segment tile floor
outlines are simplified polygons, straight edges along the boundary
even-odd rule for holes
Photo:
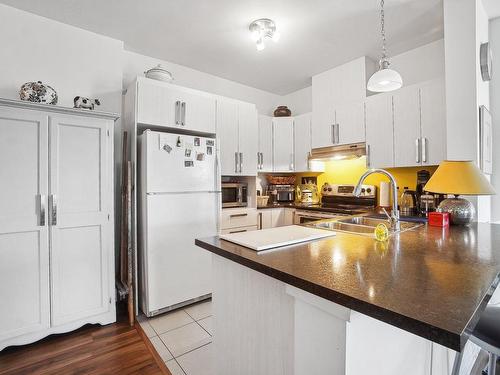
[[[165,362],[172,375],[213,375],[211,351],[212,347],[212,325],[211,300],[197,303],[178,310],[160,315],[149,319],[142,315],[138,317],[139,323],[161,357]]]

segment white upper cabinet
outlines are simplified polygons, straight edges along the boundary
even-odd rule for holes
[[[434,80],[405,87],[393,93],[394,111],[394,139],[395,157],[394,166],[398,167],[428,165],[436,165],[446,158],[446,125],[444,80]]]
[[[364,115],[362,109],[362,105],[366,97],[366,85],[367,67],[371,66],[370,62],[366,57],[362,57],[312,77],[312,106],[313,110],[312,125],[312,148],[329,146],[340,143],[351,143],[364,141]]]
[[[333,101],[333,85],[331,75],[331,70],[312,77],[312,84],[313,88],[312,93],[312,106],[313,110],[312,115],[312,147],[314,148],[330,146],[334,143],[333,134],[333,127],[335,123],[335,109]]]
[[[258,127],[259,131],[258,146],[258,172],[273,172],[273,162],[272,158],[273,146],[273,132],[272,117],[263,115],[259,115],[259,123]]]
[[[427,82],[421,85],[420,93],[421,111],[421,153],[422,165],[438,165],[442,160],[446,159],[446,116],[445,89],[444,80],[440,79]]]
[[[294,166],[296,172],[304,172],[310,170],[309,165],[308,159],[311,149],[311,115],[312,114],[308,113],[294,117],[294,129],[295,133],[294,138]]]
[[[156,81],[138,76],[137,101],[137,122],[142,124],[189,130],[199,132],[215,134],[216,108],[216,100],[208,94],[203,93],[162,82]]]
[[[418,165],[421,163],[420,150],[420,91],[417,85],[404,87],[397,91],[393,94],[394,116],[394,166],[401,167]]]
[[[352,103],[346,103],[337,107],[335,110],[335,125],[333,129],[333,135],[335,140],[335,144],[343,144],[365,142],[365,113],[364,102],[354,102]]]
[[[277,172],[290,172],[295,170],[294,165],[294,118],[288,117],[284,117],[282,118],[273,118],[274,147],[273,149],[274,171]]]
[[[221,167],[221,174],[226,176],[237,175],[251,176],[257,174],[258,120],[255,105],[227,99],[219,99],[217,105],[217,133],[219,140]]]
[[[394,167],[394,153],[393,130],[392,96],[384,94],[379,94],[367,98],[365,105],[366,117],[366,136],[367,158],[367,166],[371,168]]]
[[[239,146],[238,111],[238,106],[236,102],[225,100],[219,100],[217,103],[217,135],[219,140],[221,172],[222,175],[237,175],[239,172],[238,158]]]
[[[255,176],[257,172],[257,160],[258,138],[258,117],[255,105],[246,103],[238,103],[239,111],[238,117],[239,119],[239,142],[240,164],[240,174],[247,176]]]

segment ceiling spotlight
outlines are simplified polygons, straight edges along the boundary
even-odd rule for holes
[[[276,26],[275,22],[270,19],[264,18],[253,21],[249,26],[249,31],[250,29],[252,39],[256,42],[256,48],[260,51],[264,49],[265,47],[264,39],[267,38],[271,39],[277,43],[280,37],[280,33],[276,30]]]

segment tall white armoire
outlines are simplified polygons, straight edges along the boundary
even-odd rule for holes
[[[116,320],[115,309],[113,171],[113,127],[117,118],[115,114],[82,110],[4,99],[0,100],[0,350],[7,346],[30,343],[50,334],[71,331],[87,323],[109,324]]]

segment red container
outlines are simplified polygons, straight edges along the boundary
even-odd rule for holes
[[[430,212],[428,215],[428,224],[431,226],[443,227],[448,226],[450,221],[449,218],[449,213],[434,212]]]

